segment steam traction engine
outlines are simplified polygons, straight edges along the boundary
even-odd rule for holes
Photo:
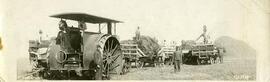
[[[75,21],[88,23],[95,24],[99,24],[99,32],[88,32],[78,26],[79,27],[70,27],[66,24],[66,27],[63,29],[60,28],[61,31],[59,31],[58,36],[56,40],[51,41],[51,43],[48,47],[47,53],[48,55],[47,59],[46,66],[43,66],[44,70],[43,69],[41,73],[43,78],[52,79],[70,79],[70,76],[78,76],[83,79],[110,79],[110,75],[115,73],[116,74],[120,74],[122,69],[123,63],[122,59],[122,54],[117,36],[112,34],[112,29],[114,28],[114,34],[116,34],[116,23],[121,23],[118,21],[106,18],[96,16],[82,13],[67,13],[63,14],[59,14],[50,16],[56,18],[60,18],[62,22],[60,25],[63,23],[65,25],[66,22],[63,22],[65,20],[71,20]],[[107,24],[107,34],[101,33],[101,24]],[[114,23],[114,27],[113,26]]]

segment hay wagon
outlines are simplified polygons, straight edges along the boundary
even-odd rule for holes
[[[181,48],[182,46],[183,59],[183,63],[190,64],[199,64],[197,65],[204,64],[212,64],[221,62],[221,55],[218,49],[214,44],[209,43],[203,44],[205,43],[195,43],[195,41],[185,41],[187,42],[182,42]]]

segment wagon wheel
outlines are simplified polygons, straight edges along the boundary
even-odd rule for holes
[[[218,64],[220,64],[221,60],[220,57],[216,57],[215,63],[216,62]]]
[[[98,79],[109,80],[112,73],[118,73],[115,71],[119,71],[116,69],[120,67],[120,62],[122,62],[122,57],[121,52],[120,45],[116,39],[108,39],[105,44],[104,47],[102,56],[101,60],[102,58],[102,63],[98,65],[100,65],[100,67],[98,71],[97,69],[96,79]],[[99,74],[100,73],[102,74]]]
[[[129,68],[130,65],[128,61],[124,60],[122,61],[125,61],[121,63],[123,63],[123,66],[121,70],[122,70],[120,74],[122,75],[126,74],[129,70],[130,66]]]
[[[197,64],[197,65],[201,65],[201,59],[200,61],[199,57],[196,58]]]
[[[142,68],[143,66],[143,62],[139,60],[138,63],[138,67],[136,68]]]
[[[32,67],[32,71],[37,69],[38,67],[38,59],[36,54],[30,53],[30,58],[29,56],[30,63]]]
[[[214,60],[215,61],[213,57],[210,57],[210,64],[214,64]]]

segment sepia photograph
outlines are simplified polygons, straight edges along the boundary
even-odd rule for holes
[[[152,81],[159,80],[164,81],[169,80],[192,81],[257,81],[270,81],[270,76],[263,73],[270,73],[269,49],[270,49],[270,0],[1,0],[4,2],[1,9],[2,17],[0,39],[1,54],[0,82],[27,81],[91,81],[100,80],[127,81],[131,80],[138,81]]]

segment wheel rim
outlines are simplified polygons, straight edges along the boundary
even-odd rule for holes
[[[37,69],[38,67],[38,58],[37,57],[33,58],[31,61],[30,59],[31,63],[30,64],[32,65],[32,69]]]
[[[103,53],[103,62],[102,75],[102,79],[110,79],[111,75],[110,77],[110,73],[112,73],[120,64],[116,62],[120,60],[118,59],[121,59],[121,54],[120,45],[117,40],[118,39],[107,39],[109,40],[105,43]]]

